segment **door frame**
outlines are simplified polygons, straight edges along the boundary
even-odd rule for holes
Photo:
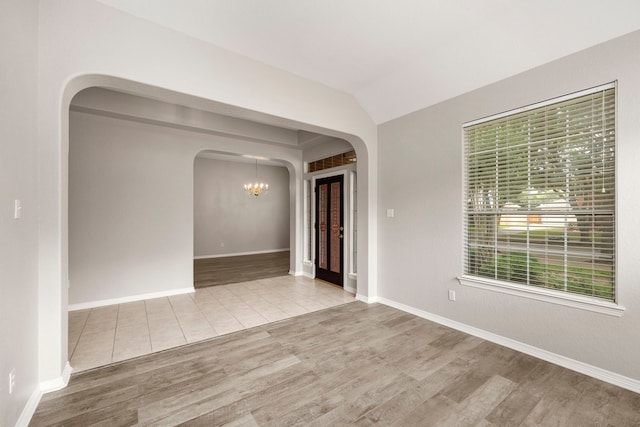
[[[352,238],[354,237],[352,233],[353,227],[353,208],[354,200],[352,199],[353,185],[352,173],[356,173],[356,169],[355,165],[346,165],[334,170],[329,169],[305,174],[304,179],[309,181],[311,194],[310,200],[311,220],[311,237],[309,243],[311,250],[311,257],[308,261],[305,254],[306,275],[315,279],[316,268],[315,264],[316,254],[316,234],[313,225],[316,221],[316,204],[315,189],[317,180],[337,176],[343,176],[344,227],[344,237],[343,242],[344,252],[343,285],[344,290],[353,293],[357,293],[357,274],[353,273],[352,269],[354,263],[352,251],[353,245]]]
[[[342,173],[330,176],[316,179],[314,187],[315,210],[313,219],[315,240],[314,275],[318,278],[329,282],[339,286],[344,287],[345,259],[345,241],[344,237],[346,232],[345,225],[345,177]],[[319,277],[320,269],[318,260],[320,249],[320,235],[319,222],[320,212],[318,187],[326,183],[320,181],[327,181],[328,189],[328,194],[331,194],[331,185],[335,183],[340,183],[339,206],[339,211],[340,217],[339,221],[341,229],[336,232],[339,234],[339,273],[331,270],[335,267],[330,265],[332,257],[330,249],[332,245],[332,241],[330,237],[332,233],[329,224],[331,221],[331,207],[329,203],[326,207],[327,221],[328,222],[326,231],[327,243],[327,267],[326,272],[322,272],[323,277]]]

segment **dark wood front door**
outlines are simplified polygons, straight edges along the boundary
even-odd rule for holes
[[[343,175],[320,179],[316,181],[315,193],[316,197],[316,252],[315,277],[338,285],[343,286],[344,247],[343,243],[344,231],[343,221],[344,217],[343,204]]]

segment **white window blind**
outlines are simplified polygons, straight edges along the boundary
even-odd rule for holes
[[[615,85],[613,83],[464,125],[465,186],[464,197],[464,221],[465,233],[464,274],[514,284],[539,287],[615,301]]]

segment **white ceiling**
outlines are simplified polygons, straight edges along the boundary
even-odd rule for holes
[[[640,0],[98,0],[118,9],[279,68],[352,94],[377,124],[381,123],[630,32],[640,29]]]

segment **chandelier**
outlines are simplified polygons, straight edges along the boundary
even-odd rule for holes
[[[244,190],[247,195],[252,195],[256,197],[267,192],[269,188],[268,184],[262,182],[258,182],[258,171],[257,173],[258,165],[258,161],[256,158],[256,178],[254,183],[244,184]]]

